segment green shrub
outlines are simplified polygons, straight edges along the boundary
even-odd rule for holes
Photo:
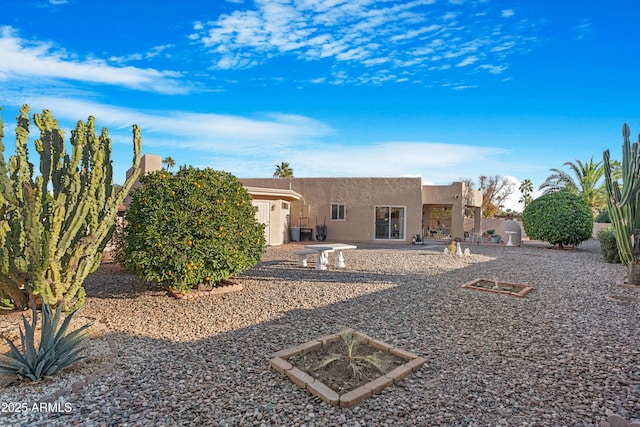
[[[608,210],[605,208],[598,210],[598,214],[596,216],[594,220],[594,222],[601,223],[611,223]]]
[[[611,263],[621,263],[621,260],[619,256],[618,248],[615,236],[615,231],[611,228],[606,228],[600,230],[597,235],[600,245],[602,255],[606,262]]]
[[[71,321],[78,309],[73,310],[57,328],[61,317],[62,305],[58,305],[54,315],[49,304],[43,304],[42,309],[42,322],[40,343],[36,351],[35,338],[35,332],[38,320],[37,311],[32,305],[32,323],[29,323],[24,315],[22,315],[24,330],[20,328],[21,349],[19,349],[10,339],[6,338],[11,350],[8,355],[0,355],[0,373],[14,375],[36,381],[55,374],[61,370],[80,360],[85,359],[79,354],[86,348],[79,345],[88,337],[83,332],[94,323],[88,323],[76,330],[68,334],[66,332]]]
[[[588,205],[581,197],[566,190],[546,194],[532,201],[525,209],[522,216],[523,224],[526,233],[530,239],[545,241],[561,247],[568,245],[577,245],[591,238],[593,229],[593,218],[591,210]]]
[[[264,226],[255,219],[256,208],[251,204],[251,196],[237,179],[228,172],[182,167],[174,174],[162,170],[145,176],[141,180],[143,185],[134,192],[126,217],[125,232],[127,269],[150,281],[157,282],[167,288],[186,291],[201,283],[214,285],[219,281],[241,272],[255,265],[261,258],[265,247]]]

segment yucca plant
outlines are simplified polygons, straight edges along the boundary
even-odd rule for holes
[[[52,376],[61,370],[85,358],[79,355],[87,346],[79,346],[87,337],[85,330],[95,323],[90,322],[70,333],[66,333],[71,321],[79,309],[77,309],[68,314],[58,329],[63,305],[58,305],[54,314],[49,304],[42,304],[42,322],[40,343],[36,351],[35,335],[38,319],[37,309],[32,304],[32,324],[22,315],[24,330],[20,328],[21,346],[20,350],[10,339],[5,338],[11,349],[9,355],[0,355],[0,373],[14,375],[36,381]]]
[[[378,358],[372,355],[367,355],[361,356],[356,354],[357,347],[361,344],[361,340],[356,337],[349,331],[345,331],[339,334],[346,348],[346,354],[335,353],[328,356],[321,361],[315,369],[316,370],[323,368],[336,361],[343,360],[347,362],[349,369],[354,377],[362,378],[363,374],[363,369],[368,365],[372,366],[381,372],[384,372],[385,367],[383,362]]]

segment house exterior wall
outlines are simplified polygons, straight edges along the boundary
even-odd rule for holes
[[[475,229],[479,231],[481,224],[481,218],[482,194],[481,190],[474,190],[469,188],[462,182],[455,182],[450,185],[426,185],[422,186],[422,197],[425,208],[423,211],[423,221],[425,225],[428,225],[430,210],[430,206],[443,206],[450,207],[451,211],[451,236],[454,238],[464,238],[464,213],[466,207],[474,207],[475,217]]]
[[[314,229],[314,239],[316,222],[327,226],[327,241],[398,243],[406,243],[411,241],[412,236],[421,233],[422,225],[422,185],[421,178],[376,178],[239,178],[244,186],[292,190],[302,195],[304,199],[291,202],[290,221],[292,226],[308,227]],[[377,206],[395,206],[404,208],[405,220],[403,226],[403,239],[379,239],[375,238]],[[345,221],[331,221],[331,207],[332,203],[346,205]]]
[[[131,191],[141,186],[141,184],[139,180],[142,176],[162,169],[162,157],[158,155],[150,154],[146,154],[141,157],[140,163],[140,174],[138,180],[134,183]],[[130,204],[132,200],[129,194],[125,199],[124,203],[127,208]],[[133,174],[133,168],[129,168],[126,173],[126,179]]]

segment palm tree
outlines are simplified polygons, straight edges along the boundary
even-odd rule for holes
[[[293,170],[290,166],[288,162],[281,162],[281,164],[280,165],[276,165],[276,167],[275,171],[273,175],[274,178],[293,178]]]
[[[579,160],[565,162],[562,166],[568,166],[575,176],[576,180],[567,172],[554,168],[550,169],[553,173],[547,177],[546,181],[540,185],[539,190],[543,190],[543,194],[554,192],[562,189],[566,189],[580,195],[587,203],[595,214],[598,208],[604,205],[606,201],[603,183],[601,182],[604,172],[604,166],[602,162],[593,163],[593,156],[588,162],[583,163]]]
[[[527,205],[532,201],[532,197],[531,194],[533,191],[533,183],[528,179],[526,179],[521,182],[519,189],[520,193],[521,191],[522,197],[519,201],[519,203],[524,203],[524,207],[526,210]]]
[[[169,157],[165,157],[162,161],[163,165],[164,163],[168,172],[169,170],[175,166],[175,161],[172,157],[168,156]]]

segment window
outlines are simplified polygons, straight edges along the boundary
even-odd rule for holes
[[[345,221],[346,219],[346,205],[342,204],[331,204],[331,220],[334,221]]]
[[[377,206],[375,209],[375,239],[391,239],[404,240],[405,232],[405,208],[396,206]]]

